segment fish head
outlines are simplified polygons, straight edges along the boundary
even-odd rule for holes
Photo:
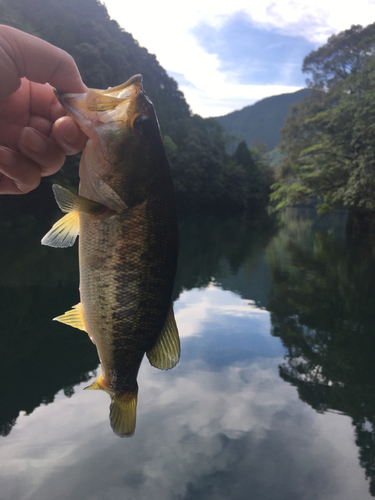
[[[57,98],[67,112],[78,124],[84,133],[89,137],[80,166],[80,194],[102,203],[109,200],[103,200],[103,192],[120,198],[128,208],[143,202],[161,181],[160,176],[170,173],[158,122],[153,104],[143,89],[141,75],[136,75],[123,84],[106,90],[89,89],[86,93],[79,94],[61,93],[56,91]]]

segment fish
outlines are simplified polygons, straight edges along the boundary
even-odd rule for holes
[[[56,184],[52,187],[57,203],[64,215],[41,240],[43,245],[60,248],[71,247],[79,234],[78,242],[80,285],[80,303],[54,320],[85,331],[96,346],[102,370],[96,381],[86,389],[105,391],[111,396],[110,423],[114,433],[121,437],[133,436],[135,430],[138,387],[137,376],[145,352],[152,366],[165,370],[173,368],[180,359],[180,342],[172,304],[172,293],[175,279],[178,255],[178,228],[175,195],[171,173],[154,106],[144,90],[141,75],[135,75],[123,84],[106,90],[91,89],[81,94],[55,92],[60,103],[88,137],[80,162],[79,171],[80,180],[78,194]]]

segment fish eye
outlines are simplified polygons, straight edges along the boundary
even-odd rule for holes
[[[152,125],[151,121],[148,116],[140,114],[140,115],[136,116],[132,123],[132,128],[136,135],[140,136],[141,137],[148,137],[151,131],[151,125]]]

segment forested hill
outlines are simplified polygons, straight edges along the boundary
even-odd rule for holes
[[[180,209],[188,212],[195,209],[249,210],[254,211],[263,210],[268,203],[272,176],[270,171],[262,162],[258,153],[248,149],[245,143],[240,144],[236,155],[229,155],[225,149],[227,139],[225,131],[215,119],[204,119],[197,115],[192,115],[183,95],[178,89],[177,83],[170,77],[157,61],[156,57],[140,46],[134,38],[109,17],[106,8],[97,0],[0,0],[0,23],[10,25],[40,37],[65,50],[73,56],[87,86],[102,89],[121,84],[135,74],[142,74],[145,89],[153,102],[158,116],[175,184],[177,202]],[[68,159],[62,171],[72,185],[78,182],[77,159]],[[8,196],[6,204],[0,196],[0,209],[8,209],[9,203],[15,204],[19,213],[25,201],[11,201]],[[47,192],[52,191],[43,179],[41,190],[45,186],[44,193],[32,205],[46,204]]]
[[[223,127],[230,133],[242,140],[246,141],[249,147],[257,147],[260,141],[266,145],[268,150],[273,150],[281,139],[280,130],[283,126],[287,115],[289,106],[298,102],[309,94],[309,89],[303,89],[296,92],[269,97],[261,100],[240,110],[216,118]]]
[[[182,93],[177,89],[177,84],[158,63],[156,57],[140,46],[131,34],[121,29],[116,21],[110,19],[105,6],[94,0],[2,0],[0,4],[0,23],[10,25],[37,36],[65,50],[74,57],[86,85],[93,88],[107,88],[119,85],[135,74],[142,73],[145,89],[158,111],[158,117],[162,128],[167,134],[176,120],[189,116],[189,108]]]

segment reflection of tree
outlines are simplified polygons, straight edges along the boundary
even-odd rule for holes
[[[96,350],[84,333],[51,320],[78,302],[78,281],[77,248],[58,250],[40,246],[40,239],[51,226],[53,217],[44,207],[33,206],[35,195],[31,193],[21,198],[0,201],[1,212],[0,229],[7,237],[0,240],[0,360],[0,435],[7,435],[15,424],[20,411],[31,413],[36,407],[53,401],[56,393],[63,389],[67,397],[73,393],[73,386],[89,378],[89,373],[99,365]],[[180,223],[181,247],[178,276],[176,280],[175,297],[183,290],[205,286],[211,281],[238,271],[242,265],[250,269],[254,265],[256,252],[265,246],[274,231],[274,226],[269,218],[255,221],[245,217],[210,216],[190,217]],[[19,203],[23,204],[23,216],[12,210]],[[51,197],[50,189],[42,186],[47,196]],[[54,203],[57,218],[58,210]]]
[[[179,263],[175,286],[174,301],[183,290],[198,287],[204,287],[214,280],[219,282],[223,278],[237,273],[241,268],[252,269],[257,262],[257,255],[260,249],[265,247],[275,232],[276,226],[273,219],[265,215],[258,219],[252,219],[245,215],[206,215],[202,214],[184,218],[180,224],[180,246]]]
[[[280,377],[297,387],[300,398],[319,412],[332,410],[348,414],[352,419],[356,434],[356,442],[360,449],[360,462],[370,480],[370,493],[375,496],[375,286],[374,246],[368,241],[350,240],[340,243],[330,234],[315,233],[312,250],[287,238],[279,239],[269,254],[271,267],[272,285],[269,304],[273,335],[280,337],[287,350],[286,362],[280,366]]]
[[[40,405],[52,402],[56,393],[63,389],[66,396],[71,396],[74,392],[73,386],[81,382],[89,379],[89,372],[95,370],[98,364],[96,349],[92,346],[83,332],[66,328],[51,321],[54,315],[70,308],[72,303],[77,297],[77,288],[57,286],[53,287],[27,287],[15,290],[0,288],[1,303],[0,310],[0,375],[2,382],[0,388],[0,435],[7,435],[15,423],[20,411],[25,411],[27,415]]]
[[[45,404],[53,401],[56,393],[63,389],[67,397],[73,393],[73,386],[89,378],[89,372],[95,369],[98,364],[96,349],[91,344],[84,333],[71,329],[52,321],[53,317],[68,309],[78,301],[78,283],[77,250],[52,251],[40,245],[41,236],[51,225],[50,213],[38,213],[37,206],[33,215],[13,216],[10,209],[13,203],[10,197],[9,205],[0,221],[0,231],[7,236],[0,240],[1,267],[0,278],[0,376],[2,382],[0,386],[0,435],[7,435],[15,423],[20,411],[24,411],[28,414],[41,404]],[[27,204],[33,198],[27,196],[22,202]]]

